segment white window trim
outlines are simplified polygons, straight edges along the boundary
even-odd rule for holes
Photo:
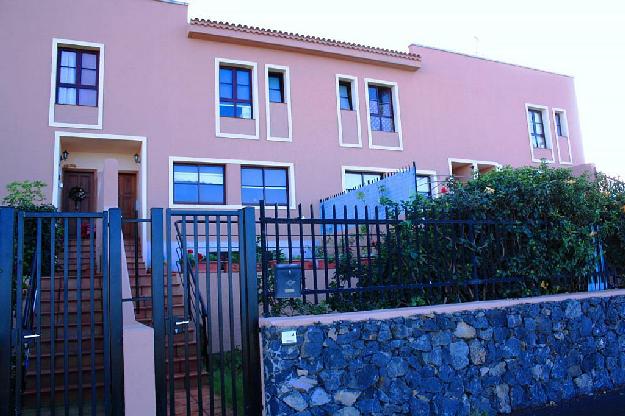
[[[480,160],[461,158],[448,158],[448,163],[449,175],[452,176],[453,174],[453,163],[471,164],[474,172],[477,171],[479,165],[485,165],[492,166],[497,169],[499,169],[503,166],[498,162],[484,160]]]
[[[399,100],[398,84],[395,82],[365,78],[364,80],[366,108],[367,112],[367,126],[369,142],[369,148],[372,149],[386,150],[403,151],[403,141],[401,120]],[[395,131],[398,135],[399,141],[399,146],[397,147],[374,145],[373,140],[370,117],[370,109],[368,88],[370,84],[374,85],[390,87],[392,92],[393,108]]]
[[[54,38],[52,40],[52,61],[50,91],[49,116],[49,127],[57,127],[83,129],[91,129],[102,130],[104,89],[104,44],[82,41]],[[81,49],[97,49],[99,53],[98,80],[98,120],[97,124],[84,124],[55,122],[56,89],[58,54],[59,47],[65,47]]]
[[[552,111],[553,120],[555,131],[556,143],[557,147],[558,159],[559,163],[563,165],[573,165],[573,159],[571,146],[570,133],[568,122],[567,114],[565,109],[557,108],[553,108]],[[560,143],[560,138],[567,139],[568,148],[570,157],[570,161],[563,161],[561,154]],[[566,136],[558,136],[557,131],[556,115],[558,112],[561,116],[561,123],[563,123],[563,128],[566,132]]]
[[[173,203],[173,164],[180,162],[190,162],[204,164],[226,165],[226,171],[229,165],[239,165],[239,167],[243,165],[265,167],[280,167],[287,168],[288,172],[289,190],[289,207],[282,206],[278,209],[296,209],[297,207],[295,188],[295,173],[294,164],[290,162],[266,161],[253,160],[231,159],[201,158],[178,156],[169,156],[168,168],[169,170],[169,208],[207,209],[240,209],[247,205],[240,204],[210,205],[199,205],[177,204]],[[242,185],[239,182],[239,190]],[[226,182],[225,187],[229,186]],[[255,208],[260,209],[257,205]]]
[[[341,74],[336,74],[336,96],[337,114],[338,126],[339,144],[341,147],[354,148],[362,148],[361,125],[360,110],[358,90],[358,78],[354,76]],[[350,82],[352,103],[352,108],[356,113],[358,142],[357,144],[351,143],[343,143],[343,130],[341,116],[340,96],[339,83],[341,81],[346,81]]]
[[[265,64],[265,95],[266,117],[266,135],[268,141],[288,142],[292,142],[292,110],[290,84],[290,72],[288,66],[284,66],[272,64]],[[271,110],[270,112],[271,103],[269,97],[269,72],[279,72],[283,74],[284,99],[287,106],[288,132],[288,137],[271,136]]]
[[[419,169],[415,170],[415,175],[422,176],[428,176],[430,179],[432,198],[436,197],[438,194],[438,188],[436,185],[438,182],[438,176],[436,171],[434,170],[422,170]]]
[[[552,157],[551,160],[545,160],[548,163],[554,163],[555,161],[554,145],[553,140],[553,135],[551,127],[551,118],[547,106],[528,103],[525,104],[525,121],[527,125],[529,145],[530,147],[530,153],[532,162],[541,163],[543,160],[535,157],[531,131],[529,120],[529,109],[542,111],[542,117],[544,125],[544,131],[546,135],[547,150],[551,150]]]
[[[342,190],[346,192],[345,183],[345,176],[347,171],[361,172],[382,173],[391,173],[396,172],[400,169],[394,168],[375,167],[355,166],[347,166],[343,165],[345,166],[341,166],[341,170]]]
[[[258,92],[258,86],[257,63],[249,61],[234,60],[225,58],[216,57],[215,62],[215,130],[216,137],[221,138],[246,139],[259,140],[259,115]],[[222,64],[230,66],[252,69],[252,102],[253,112],[252,116],[255,122],[255,134],[231,133],[221,132],[221,127],[219,81],[219,69]]]

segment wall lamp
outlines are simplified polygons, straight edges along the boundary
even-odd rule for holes
[[[133,157],[134,162],[138,164],[141,162],[141,158],[140,158],[139,154],[135,153]]]

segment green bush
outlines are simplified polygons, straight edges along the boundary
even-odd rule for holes
[[[405,215],[375,247],[376,254],[371,264],[358,264],[353,249],[339,259],[336,274],[337,285],[345,287],[349,281],[361,288],[399,284],[434,284],[428,289],[404,289],[333,295],[328,301],[331,309],[345,311],[528,296],[585,290],[596,265],[596,241],[601,241],[607,263],[617,277],[625,273],[625,258],[622,254],[625,244],[625,185],[600,174],[595,178],[573,176],[569,169],[542,167],[506,168],[480,175],[465,183],[450,180],[448,192],[433,200],[420,197],[398,204],[382,201],[389,209],[391,217],[400,212]],[[510,279],[515,282],[484,285],[466,284],[476,277]],[[476,225],[443,223],[449,220],[476,220]],[[611,286],[621,286],[621,279],[611,281]],[[431,225],[428,220],[444,220]]]

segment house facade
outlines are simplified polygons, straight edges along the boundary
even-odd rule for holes
[[[451,175],[462,176],[504,165],[537,165],[542,159],[557,167],[585,164],[573,79],[567,76],[415,45],[402,52],[227,23],[188,18],[186,4],[153,0],[57,0],[44,2],[25,0],[17,2],[3,1],[0,7],[0,28],[3,38],[0,66],[0,135],[3,141],[0,156],[0,197],[4,196],[6,184],[16,180],[39,180],[46,183],[48,200],[63,210],[98,210],[118,204],[126,216],[146,216],[150,207],[231,208],[257,204],[260,199],[289,208],[316,203],[322,198],[367,182],[383,174],[414,163],[423,179],[424,192],[433,192],[433,183]],[[71,198],[76,189],[85,189],[87,196],[82,202]]]

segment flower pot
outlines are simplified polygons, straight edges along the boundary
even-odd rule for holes
[[[324,260],[318,260],[318,268],[321,269],[325,269],[326,267],[329,269],[336,269],[336,264],[334,260],[328,260],[327,262]]]

